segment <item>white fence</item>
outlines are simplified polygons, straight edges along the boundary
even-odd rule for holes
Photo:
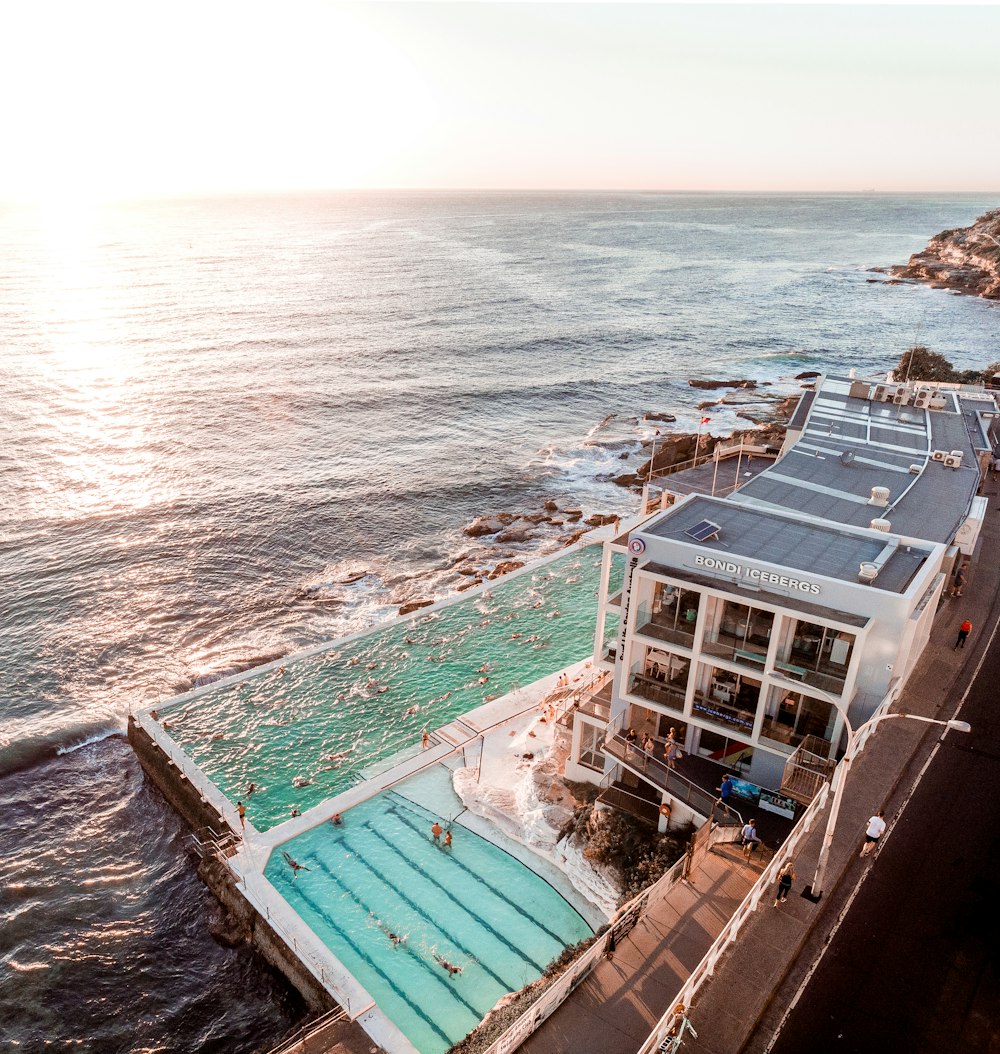
[[[689,1007],[702,983],[713,974],[719,960],[729,945],[735,941],[743,925],[756,909],[762,896],[770,893],[769,887],[775,881],[777,872],[784,861],[792,856],[825,804],[830,786],[827,782],[802,817],[787,841],[782,845],[749,893],[675,998],[668,1003],[670,1009],[661,1019],[654,1030],[639,1050],[637,1054],[651,1054],[663,1044],[676,1020],[673,1008],[678,1004]]]
[[[616,942],[626,935],[642,917],[650,903],[658,901],[679,881],[685,877],[692,865],[690,856],[686,853],[658,880],[617,912],[606,933],[577,958],[555,982],[496,1040],[482,1054],[508,1054],[522,1043],[559,1007],[602,957],[606,956],[614,946],[608,944],[612,939]]]

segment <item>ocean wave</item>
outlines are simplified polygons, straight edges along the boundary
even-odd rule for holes
[[[93,744],[124,735],[123,725],[101,721],[81,724],[77,726],[23,737],[0,746],[0,777],[30,769],[43,762],[76,751]]]

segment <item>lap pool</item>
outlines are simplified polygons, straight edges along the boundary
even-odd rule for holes
[[[499,847],[453,821],[454,845],[449,849],[433,840],[430,827],[438,819],[444,826],[461,807],[450,788],[450,774],[439,766],[394,790],[381,793],[346,812],[342,827],[323,824],[277,847],[265,868],[265,877],[422,1054],[441,1054],[471,1031],[502,996],[538,978],[563,949],[594,932],[577,910],[545,879]],[[285,854],[304,868],[294,874]],[[427,787],[435,785],[437,800],[427,798]],[[411,782],[421,790],[416,795],[407,790]]]

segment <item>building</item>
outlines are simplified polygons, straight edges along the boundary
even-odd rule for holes
[[[693,492],[688,472],[665,478],[661,509],[607,545],[594,655],[610,672],[604,693],[576,713],[569,777],[605,783],[623,768],[662,796],[657,800],[704,815],[711,811],[710,795],[678,803],[679,781],[667,771],[662,752],[672,727],[684,753],[716,761],[759,788],[781,788],[791,754],[801,749],[822,760],[835,760],[843,739],[843,710],[855,727],[903,687],[928,640],[931,626],[960,561],[973,555],[986,504],[977,492],[989,466],[997,407],[989,392],[953,386],[879,384],[828,376],[803,395],[779,453],[725,497]],[[729,450],[741,457],[767,458],[766,451]],[[613,568],[625,558],[623,582],[619,588]],[[632,728],[638,741],[627,745],[624,734]],[[653,738],[653,748],[640,749],[646,734]]]

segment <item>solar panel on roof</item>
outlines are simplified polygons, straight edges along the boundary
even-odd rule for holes
[[[684,534],[696,541],[704,541],[717,535],[721,529],[720,525],[709,520],[705,519],[685,530]]]

